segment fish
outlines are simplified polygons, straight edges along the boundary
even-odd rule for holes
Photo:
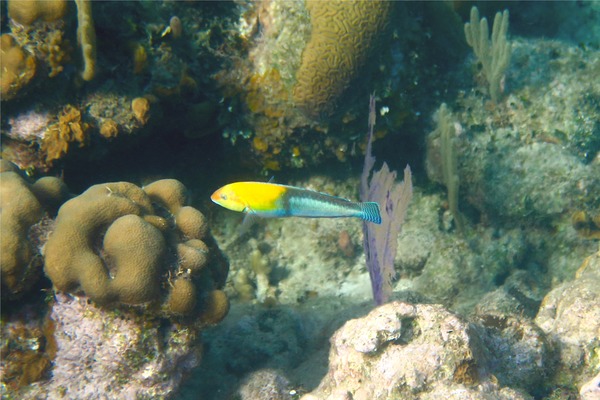
[[[303,188],[266,182],[255,182],[249,181],[230,183],[220,188],[211,195],[211,200],[224,208],[254,216],[267,218],[288,217],[331,218],[354,217],[377,224],[381,224],[381,216],[378,202],[355,202],[342,198]]]

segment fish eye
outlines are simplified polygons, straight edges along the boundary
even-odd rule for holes
[[[221,194],[221,196],[220,196],[222,200],[227,200],[227,195],[225,194]]]

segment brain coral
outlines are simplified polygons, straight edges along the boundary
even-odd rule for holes
[[[16,169],[10,163],[0,160],[2,166],[0,174],[0,233],[0,250],[2,293],[2,297],[13,296],[24,292],[36,281],[41,271],[41,259],[38,246],[43,240],[47,211],[65,199],[67,195],[66,187],[59,179],[51,177],[42,178],[32,185],[20,176]]]
[[[165,315],[211,314],[215,311],[199,306],[208,303],[203,298],[212,298],[216,289],[224,284],[223,274],[227,274],[227,264],[219,261],[219,253],[208,233],[205,218],[197,209],[187,206],[187,190],[179,181],[166,179],[155,182],[143,188],[127,182],[107,183],[93,186],[79,196],[65,203],[59,210],[54,229],[45,247],[45,272],[58,290],[70,292],[82,292],[92,300],[102,305],[117,303],[132,305],[148,303],[160,306]]]
[[[312,28],[311,37],[304,50],[301,64],[296,74],[297,81],[293,91],[294,101],[309,114],[317,114],[324,111],[330,111],[335,101],[346,88],[366,59],[378,33],[385,27],[392,3],[383,1],[310,1],[305,4],[310,13]]]

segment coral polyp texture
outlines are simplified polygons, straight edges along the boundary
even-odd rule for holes
[[[41,275],[42,262],[39,248],[43,242],[49,228],[48,210],[53,208],[67,196],[66,187],[59,178],[48,177],[42,178],[30,185],[10,163],[0,160],[2,167],[0,174],[0,201],[2,205],[0,209],[0,234],[2,238],[0,242],[2,298],[11,297],[23,294]]]
[[[296,74],[297,82],[293,90],[294,101],[312,115],[331,110],[335,102],[347,87],[367,58],[377,34],[385,27],[392,2],[351,1],[316,1],[308,0],[306,5],[311,17],[312,28],[310,40],[307,44],[302,55],[302,62]]]
[[[205,218],[199,211],[187,205],[187,190],[179,181],[166,179],[157,181],[143,188],[127,182],[106,183],[93,186],[82,194],[65,203],[58,212],[54,230],[45,247],[45,271],[58,291],[81,293],[100,305],[122,304],[129,305],[147,304],[151,309],[160,308],[159,313],[169,316],[184,315],[211,316],[210,322],[215,323],[224,317],[229,308],[211,301],[224,283],[227,267],[209,236]]]
[[[250,111],[236,117],[238,126],[228,128],[224,135],[234,142],[239,138],[247,139],[251,150],[267,169],[276,170],[285,166],[301,167],[327,157],[340,157],[338,149],[348,145],[340,144],[341,139],[331,137],[329,127],[339,122],[341,114],[354,106],[352,98],[342,99],[342,95],[359,75],[387,25],[393,6],[392,2],[366,2],[327,1],[289,2],[265,1],[250,4],[238,27],[239,37],[247,46],[230,59],[234,68],[225,68],[215,76],[224,88],[225,96],[233,103],[232,112],[238,112],[237,105],[242,105],[242,111]],[[359,92],[363,86],[359,85],[351,90]],[[313,135],[318,132],[330,135]]]

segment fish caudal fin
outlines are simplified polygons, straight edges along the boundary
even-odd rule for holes
[[[381,224],[381,218],[379,206],[378,202],[364,202],[360,203],[361,213],[360,217],[365,221],[372,222],[376,224]]]

